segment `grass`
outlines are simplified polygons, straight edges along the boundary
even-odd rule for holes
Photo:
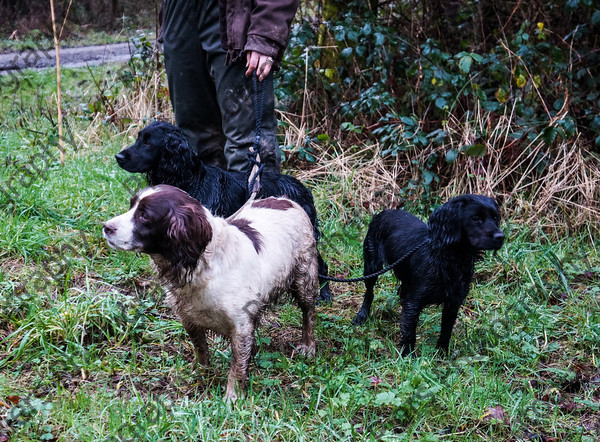
[[[359,329],[350,324],[362,301],[363,286],[334,284],[334,304],[317,308],[317,356],[312,360],[299,356],[293,346],[300,338],[300,313],[295,306],[279,305],[267,314],[258,333],[259,348],[251,365],[246,399],[232,405],[222,402],[230,353],[226,341],[211,335],[212,366],[192,371],[193,350],[182,327],[164,303],[164,294],[146,256],[111,251],[101,237],[101,222],[127,209],[130,193],[141,184],[117,166],[112,156],[132,140],[129,134],[85,110],[99,98],[88,70],[66,70],[66,117],[73,136],[64,167],[56,162],[56,137],[52,115],[52,73],[24,73],[17,92],[2,99],[0,151],[6,162],[0,170],[0,202],[4,208],[0,229],[0,440],[279,440],[352,439],[451,440],[596,440],[600,427],[600,275],[600,257],[590,235],[552,236],[535,223],[527,224],[505,207],[506,247],[478,263],[472,290],[459,316],[448,357],[434,351],[442,312],[437,307],[426,308],[420,320],[416,356],[402,359],[396,346],[400,311],[394,278],[387,275],[379,280],[371,320]],[[322,251],[335,275],[361,276],[361,245],[373,208],[354,201],[351,160],[344,156],[344,173],[313,174],[309,181],[320,212],[323,235]],[[430,198],[407,204],[414,213],[425,218],[439,201]],[[99,78],[108,78],[110,67],[92,71]],[[384,185],[374,181],[374,190]]]

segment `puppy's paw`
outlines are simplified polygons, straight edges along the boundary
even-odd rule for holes
[[[368,317],[367,315],[361,312],[359,312],[353,320],[351,325],[358,326],[362,325],[367,321]]]

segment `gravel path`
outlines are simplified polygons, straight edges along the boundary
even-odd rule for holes
[[[122,43],[68,48],[60,48],[60,58],[61,66],[66,67],[76,67],[90,65],[97,65],[112,62],[123,62],[128,60],[134,48],[132,44],[126,42]],[[0,74],[7,74],[24,69],[32,68],[39,69],[55,66],[55,52],[53,48],[51,49],[32,49],[17,53],[12,53],[0,54]]]

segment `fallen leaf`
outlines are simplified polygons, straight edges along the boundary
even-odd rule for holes
[[[382,379],[378,377],[374,376],[371,376],[370,379],[371,383],[371,387],[373,387],[379,385],[382,381]]]
[[[508,417],[505,412],[502,406],[498,405],[499,406],[488,408],[486,412],[482,415],[481,420],[490,421],[495,420],[499,421],[503,423],[508,423]]]
[[[5,398],[14,405],[18,405],[20,402],[20,397],[15,395],[10,395]]]

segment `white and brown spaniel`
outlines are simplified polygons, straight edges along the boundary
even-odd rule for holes
[[[103,235],[113,249],[137,251],[150,254],[167,289],[167,301],[179,317],[194,344],[197,362],[208,365],[209,357],[205,331],[210,330],[231,338],[232,358],[225,397],[233,401],[243,390],[243,383],[247,376],[248,364],[254,342],[254,332],[262,311],[283,291],[288,290],[298,302],[303,314],[302,341],[298,348],[304,354],[313,355],[315,351],[313,330],[315,300],[318,293],[318,275],[317,252],[311,223],[303,209],[291,200],[280,198],[270,198],[249,202],[228,219],[213,217],[198,201],[179,189],[168,185],[162,185],[142,190],[132,198],[129,211],[104,223]]]

